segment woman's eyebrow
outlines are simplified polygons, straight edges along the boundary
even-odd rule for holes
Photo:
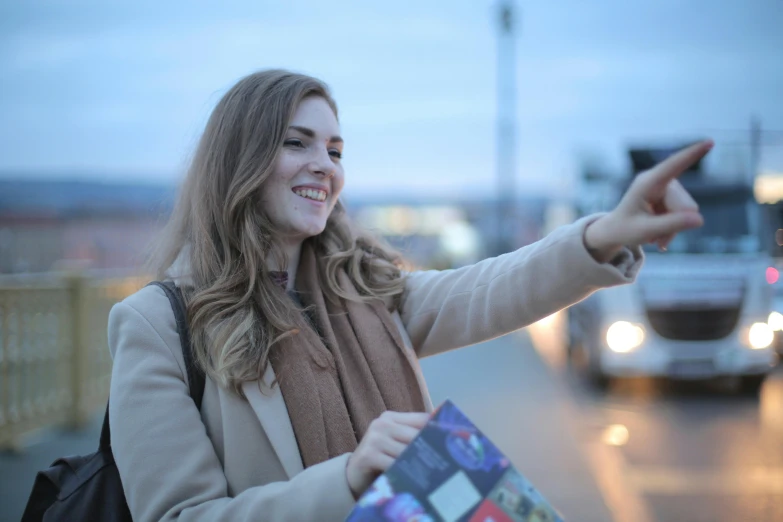
[[[305,127],[293,125],[289,127],[289,128],[298,132],[308,137],[313,138],[315,137],[315,133],[313,130]],[[329,140],[329,142],[337,142],[341,143],[345,141],[339,136],[332,136]]]

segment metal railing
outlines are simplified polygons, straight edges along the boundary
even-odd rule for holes
[[[58,425],[66,425],[77,428],[85,424],[98,408],[105,406],[111,375],[111,360],[107,340],[107,324],[109,311],[114,304],[142,287],[150,278],[95,272],[65,274],[49,273],[0,276],[0,449],[19,449],[24,437],[40,429]]]

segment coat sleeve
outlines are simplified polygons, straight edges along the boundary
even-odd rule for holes
[[[625,248],[609,263],[597,263],[584,245],[584,232],[588,224],[600,217],[597,213],[559,228],[537,242],[496,258],[489,258],[470,266],[444,271],[419,271],[408,274],[399,309],[404,326],[420,358],[485,341],[517,330],[585,298],[598,289],[633,282],[643,262],[643,253],[639,247]]]
[[[129,299],[114,306],[110,313],[108,331],[113,363],[110,397],[110,423],[113,452],[133,520],[141,522],[174,521],[270,521],[344,520],[354,505],[345,474],[347,454],[308,468],[288,481],[249,488],[232,499],[220,461],[207,434],[199,412],[189,395],[185,372],[171,350],[182,348],[168,346],[159,333],[160,328],[173,327],[174,319],[166,297],[159,288],[149,287],[142,290],[145,299]],[[162,317],[166,308],[170,316]]]

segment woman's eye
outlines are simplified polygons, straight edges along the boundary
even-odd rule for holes
[[[330,156],[331,156],[337,159],[341,159],[342,157],[342,152],[334,149],[329,151]]]
[[[297,139],[293,138],[295,139],[289,139],[284,141],[284,145],[287,146],[297,147],[300,148],[304,146],[303,142],[301,140]]]

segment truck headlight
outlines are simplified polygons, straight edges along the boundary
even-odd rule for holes
[[[770,313],[767,323],[773,331],[779,331],[783,330],[783,314],[775,311],[775,312]]]
[[[748,332],[748,343],[752,349],[763,349],[769,347],[772,343],[774,339],[774,333],[770,325],[761,322],[757,322],[752,324]]]
[[[624,321],[617,321],[610,326],[606,334],[606,341],[609,348],[613,351],[619,353],[628,353],[641,345],[644,340],[645,334],[644,329],[639,325]]]

